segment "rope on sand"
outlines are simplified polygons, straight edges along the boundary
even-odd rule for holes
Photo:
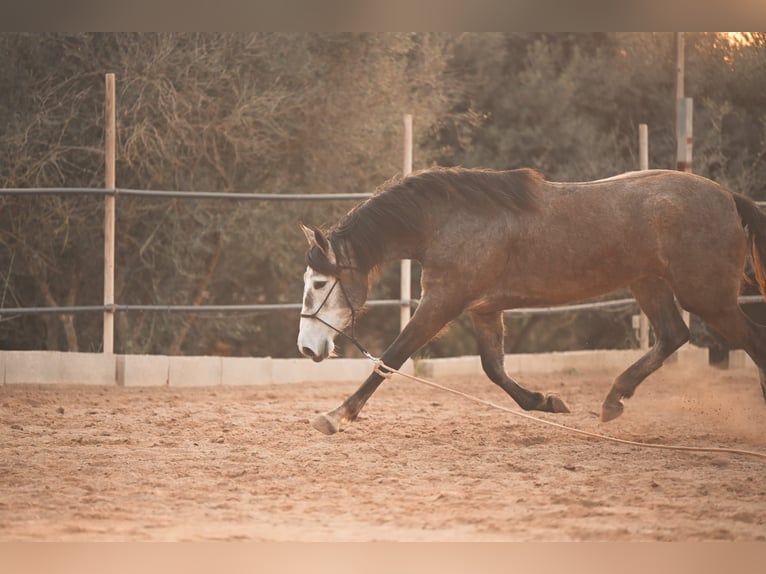
[[[375,372],[387,379],[396,374],[422,384],[450,393],[457,395],[477,403],[506,412],[510,414],[573,433],[588,437],[637,447],[679,451],[699,452],[742,455],[766,459],[766,453],[741,449],[712,447],[699,447],[679,445],[669,445],[628,440],[583,430],[539,418],[532,415],[509,408],[442,385],[392,368],[384,364],[381,360],[370,357],[374,364]]]

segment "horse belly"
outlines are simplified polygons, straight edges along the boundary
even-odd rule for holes
[[[537,304],[560,304],[607,294],[628,286],[646,273],[639,267],[628,261],[601,263],[593,261],[569,259],[553,270],[547,266],[530,268],[524,278],[510,279],[511,291],[516,295]]]
[[[607,233],[605,229],[595,237],[586,237],[585,228],[579,228],[580,234],[572,233],[563,241],[551,241],[549,237],[527,242],[526,246],[517,246],[515,250],[520,256],[513,257],[506,274],[506,283],[510,292],[530,303],[542,305],[565,303],[603,295],[626,287],[641,277],[650,274],[663,274],[664,263],[649,234],[643,235],[631,233],[625,228]]]

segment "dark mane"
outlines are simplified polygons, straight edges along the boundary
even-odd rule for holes
[[[523,169],[508,171],[456,168],[431,168],[385,184],[370,198],[350,211],[331,232],[330,241],[336,254],[342,259],[348,260],[352,258],[360,269],[370,270],[382,262],[387,241],[391,238],[406,242],[418,241],[428,221],[439,214],[466,211],[489,214],[501,210],[508,210],[514,213],[537,210],[539,205],[541,176],[535,170]]]

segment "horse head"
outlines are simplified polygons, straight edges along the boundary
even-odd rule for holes
[[[333,355],[335,347],[335,337],[339,334],[345,335],[344,330],[351,325],[352,333],[350,339],[355,342],[353,335],[354,322],[358,312],[366,301],[368,289],[368,274],[355,268],[352,261],[340,263],[339,258],[327,237],[317,227],[308,227],[301,225],[302,229],[307,239],[309,246],[306,256],[307,266],[304,275],[304,289],[299,332],[297,344],[301,353],[317,363]]]

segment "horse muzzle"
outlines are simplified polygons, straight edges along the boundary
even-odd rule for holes
[[[332,353],[334,349],[334,344],[331,339],[321,338],[316,341],[312,341],[310,337],[299,337],[297,346],[302,355],[309,358],[318,363],[328,358]]]
[[[301,346],[300,351],[304,356],[309,358],[318,363],[324,360],[329,354],[324,353],[320,354],[316,353],[314,350],[307,346]]]

